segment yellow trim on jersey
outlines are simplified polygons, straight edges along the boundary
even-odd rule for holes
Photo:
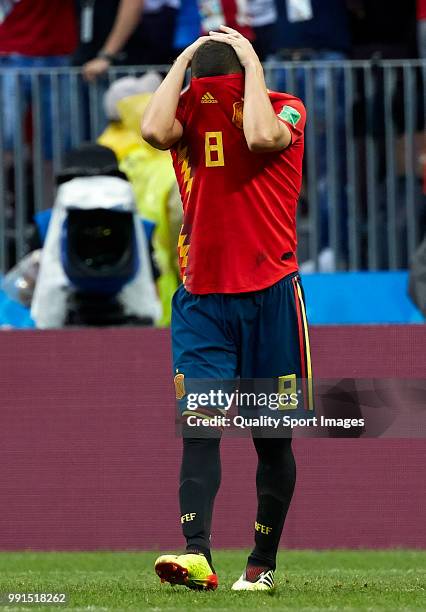
[[[178,248],[179,256],[181,259],[181,268],[183,269],[187,267],[188,261],[188,254],[190,246],[189,244],[185,244],[185,241],[187,237],[187,234],[180,234],[178,240]]]
[[[183,181],[184,187],[186,184],[186,194],[190,194],[192,188],[193,178],[191,175],[192,169],[189,163],[188,147],[180,144],[177,151],[178,155],[178,164],[181,164],[181,173],[183,176]]]

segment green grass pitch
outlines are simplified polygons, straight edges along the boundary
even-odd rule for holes
[[[209,610],[213,611],[241,609],[252,610],[292,610],[309,611],[330,610],[341,611],[358,610],[381,611],[426,610],[426,551],[396,551],[284,551],[280,552],[277,576],[278,587],[275,593],[234,593],[230,591],[231,584],[240,574],[244,566],[247,552],[243,551],[216,552],[214,558],[220,584],[216,592],[195,592],[182,587],[172,587],[168,584],[161,585],[153,570],[153,563],[157,555],[151,552],[119,553],[102,552],[94,553],[0,553],[0,591],[26,593],[67,592],[70,601],[64,606],[4,606],[4,610],[45,610],[54,609],[102,611],[115,610],[167,610],[182,611]]]

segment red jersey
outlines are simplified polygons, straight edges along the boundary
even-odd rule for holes
[[[77,43],[77,24],[74,0],[15,0],[9,3],[8,7],[1,16],[4,20],[0,22],[0,54],[19,54],[29,56],[59,56],[73,53]]]
[[[296,208],[301,186],[304,143],[305,108],[299,99],[287,94],[270,92],[269,97],[278,117],[287,125],[292,135],[292,144],[285,150],[272,153],[254,153],[249,151],[243,132],[243,109],[244,77],[241,73],[223,76],[192,79],[190,86],[181,96],[177,111],[177,118],[183,126],[183,137],[172,149],[172,157],[183,203],[184,219],[178,245],[181,274],[186,289],[193,294],[249,292],[269,287],[288,274],[297,270],[296,247]]]

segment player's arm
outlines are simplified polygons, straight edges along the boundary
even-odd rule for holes
[[[162,150],[168,149],[176,143],[182,137],[183,129],[182,125],[176,118],[176,113],[185,76],[188,67],[197,48],[206,41],[209,37],[200,37],[197,41],[184,50],[178,57],[164,80],[152,97],[145,111],[142,121],[141,129],[143,139],[156,148]]]
[[[284,149],[292,143],[292,136],[289,128],[279,120],[270,101],[264,77],[262,66],[250,42],[235,30],[225,26],[221,26],[221,32],[210,32],[210,38],[229,44],[234,48],[245,71],[245,81],[243,127],[245,136],[249,149],[254,152],[272,152]]]
[[[278,119],[270,100],[267,90],[264,78],[263,69],[258,59],[245,66],[245,85],[244,102],[243,125],[245,137],[250,150],[254,152],[272,152],[282,150],[288,147],[292,141],[292,136],[288,127]]]

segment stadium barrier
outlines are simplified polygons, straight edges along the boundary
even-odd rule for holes
[[[170,359],[170,342],[168,330],[131,329],[36,332],[2,332],[0,347],[0,550],[182,549],[177,499],[180,441],[175,435],[173,386]],[[294,444],[298,462],[298,484],[282,545],[293,548],[398,547],[426,548],[426,533],[424,529],[426,439],[388,439],[297,439]],[[426,341],[426,326],[394,326],[318,327],[312,329],[313,360],[317,376],[333,378],[424,378],[424,348]],[[223,441],[223,484],[216,503],[212,544],[219,548],[250,546],[255,507],[255,452],[249,439],[230,439]]]
[[[384,324],[425,323],[425,318],[413,303],[408,295],[408,273],[404,271],[385,271],[381,272],[338,272],[330,274],[321,273],[301,275],[305,292],[308,320],[313,325],[346,324]],[[10,299],[1,288],[2,277],[0,274],[0,329],[16,328],[21,329],[34,327],[34,323],[31,319],[29,309]]]
[[[265,64],[267,83],[273,89],[286,90],[300,96],[309,110],[306,131],[305,181],[299,214],[300,260],[310,260],[315,270],[318,266],[318,256],[327,244],[332,248],[338,269],[361,270],[404,269],[421,238],[422,186],[419,160],[425,112],[426,63],[420,60],[400,61],[290,62]],[[105,125],[101,99],[109,83],[122,75],[143,73],[148,67],[112,68],[106,79],[88,84],[84,83],[78,68],[46,69],[0,69],[0,106],[5,112],[0,113],[0,273],[5,271],[28,251],[28,228],[34,213],[50,206],[53,200],[52,174],[60,170],[66,150],[86,140],[96,140]]]

